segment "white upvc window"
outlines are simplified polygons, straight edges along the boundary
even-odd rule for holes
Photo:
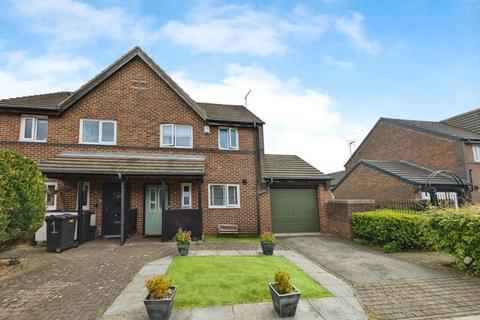
[[[192,208],[192,184],[190,183],[182,183],[181,186],[181,194],[182,200],[181,204],[182,208]]]
[[[84,182],[83,185],[83,193],[82,206],[82,210],[89,210],[90,208],[90,182]],[[78,190],[77,193],[76,208],[78,208]]]
[[[163,147],[188,148],[193,148],[193,127],[189,125],[167,124],[161,124],[160,127],[160,146]]]
[[[219,128],[218,140],[219,148],[219,149],[224,150],[238,150],[239,148],[238,135],[238,130],[235,128]]]
[[[57,197],[58,183],[55,181],[47,180],[45,183],[47,190],[46,199],[46,203],[47,211],[52,211],[57,210]]]
[[[79,143],[84,144],[91,144],[112,145],[116,145],[117,127],[117,122],[113,120],[104,120],[84,119],[80,119],[80,126]]]
[[[476,145],[473,145],[472,147],[473,151],[474,161],[476,162],[480,162],[480,146]]]
[[[26,115],[21,117],[20,141],[41,142],[46,142],[48,134],[48,118],[41,116],[28,116]]]
[[[209,208],[240,208],[240,186],[237,184],[209,184]]]

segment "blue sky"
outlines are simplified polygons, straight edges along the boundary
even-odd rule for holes
[[[63,90],[74,90],[135,45],[139,45],[196,100],[242,104],[244,94],[252,88],[248,106],[266,122],[266,152],[299,154],[324,172],[341,169],[348,157],[347,139],[355,139],[358,144],[380,116],[432,120],[437,120],[480,106],[480,0],[355,1],[341,0],[245,2],[193,1],[30,1],[0,1],[0,98]]]

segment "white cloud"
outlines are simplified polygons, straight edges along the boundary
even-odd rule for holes
[[[0,98],[4,98],[66,90],[77,90],[85,81],[85,73],[93,70],[93,64],[90,60],[83,57],[76,56],[72,56],[65,54],[48,54],[41,56],[28,56],[25,52],[19,51],[8,52],[0,53],[0,59],[3,63],[0,67]]]
[[[282,80],[258,65],[244,66],[235,64],[227,67],[227,76],[219,82],[209,83],[189,79],[187,74],[183,72],[174,72],[173,77],[192,97],[198,101],[239,104],[243,104],[243,97],[248,90],[253,89],[248,99],[248,107],[256,114],[266,122],[265,131],[265,143],[266,151],[272,153],[297,154],[324,172],[341,170],[349,155],[347,140],[352,139],[359,141],[365,135],[366,129],[361,126],[345,122],[335,107],[334,101],[328,94],[315,90],[303,87],[297,78]]]
[[[323,57],[323,63],[325,66],[329,66],[341,69],[351,69],[354,67],[354,63],[350,61],[339,60],[334,58],[331,56],[328,55]]]
[[[339,18],[336,22],[336,28],[342,33],[349,37],[349,38],[356,47],[361,50],[371,54],[375,54],[380,51],[380,47],[377,43],[367,39],[365,32],[364,19],[363,15],[354,12],[349,15]]]

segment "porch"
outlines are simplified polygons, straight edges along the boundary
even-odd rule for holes
[[[180,226],[193,231],[193,236],[200,238],[202,234],[202,180],[204,168],[204,157],[192,155],[168,155],[117,153],[94,153],[64,152],[40,164],[40,169],[54,187],[49,189],[48,201],[55,205],[50,212],[61,211],[74,211],[78,212],[80,226],[85,211],[91,211],[95,216],[95,224],[97,228],[97,235],[105,237],[119,237],[122,246],[129,236],[159,237],[164,241],[171,239]]]

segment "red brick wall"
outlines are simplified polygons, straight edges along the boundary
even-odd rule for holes
[[[238,223],[241,232],[257,232],[257,210],[255,158],[255,134],[252,128],[239,127],[239,151],[226,151],[218,150],[218,128],[211,125],[211,133],[206,135],[203,131],[205,123],[194,111],[149,68],[140,60],[136,58],[88,94],[60,116],[50,116],[48,127],[48,143],[19,142],[20,128],[20,115],[14,114],[0,113],[0,147],[6,147],[23,153],[40,161],[56,155],[64,150],[172,154],[193,154],[206,156],[205,173],[201,192],[203,213],[204,229],[205,233],[216,233],[218,223]],[[113,120],[117,120],[117,146],[79,145],[79,127],[81,118]],[[160,123],[188,124],[193,126],[193,149],[159,148]],[[224,209],[208,209],[208,183],[231,183],[240,185],[240,208]],[[132,184],[132,207],[143,208],[143,188],[141,183]],[[97,223],[101,226],[101,181],[92,185],[92,190],[96,190],[98,206],[95,210],[97,214]],[[133,87],[136,80],[146,81],[146,90],[138,90]],[[177,205],[175,193],[178,188],[172,188],[172,204]],[[75,197],[73,187],[68,187],[72,195],[64,195],[65,198]],[[71,206],[66,202],[60,210],[66,210]],[[194,186],[193,195],[198,202],[197,193]],[[143,228],[143,222],[139,218],[137,224]],[[143,216],[143,211],[139,211],[139,216]]]
[[[467,172],[471,172],[471,178],[474,188],[472,192],[472,198],[473,202],[478,203],[480,202],[480,162],[475,162],[473,155],[473,145],[469,144],[464,144],[464,152]],[[470,174],[468,174],[467,180],[470,181]]]
[[[260,195],[259,198],[259,202],[261,222],[261,232],[272,232],[271,203],[271,199],[270,188],[268,187],[267,186],[265,192]]]
[[[413,200],[420,198],[420,195],[414,186],[403,182],[387,174],[382,173],[378,171],[368,167],[364,164],[360,164],[353,170],[333,192],[336,199],[373,199],[380,202],[388,201]]]
[[[352,219],[352,214],[356,212],[370,211],[375,209],[375,201],[366,199],[360,200],[349,200],[334,199],[326,201],[326,211],[321,212],[321,231],[324,233],[333,235],[344,239],[353,240]]]
[[[359,148],[351,159],[347,162],[346,167],[347,171],[351,169],[356,162],[362,159],[369,160],[404,160],[436,170],[445,169],[449,169],[465,178],[465,171],[463,167],[462,152],[458,149],[461,142],[457,142],[453,140],[433,135],[416,130],[405,128],[395,124],[384,121],[380,121],[368,137]]]

